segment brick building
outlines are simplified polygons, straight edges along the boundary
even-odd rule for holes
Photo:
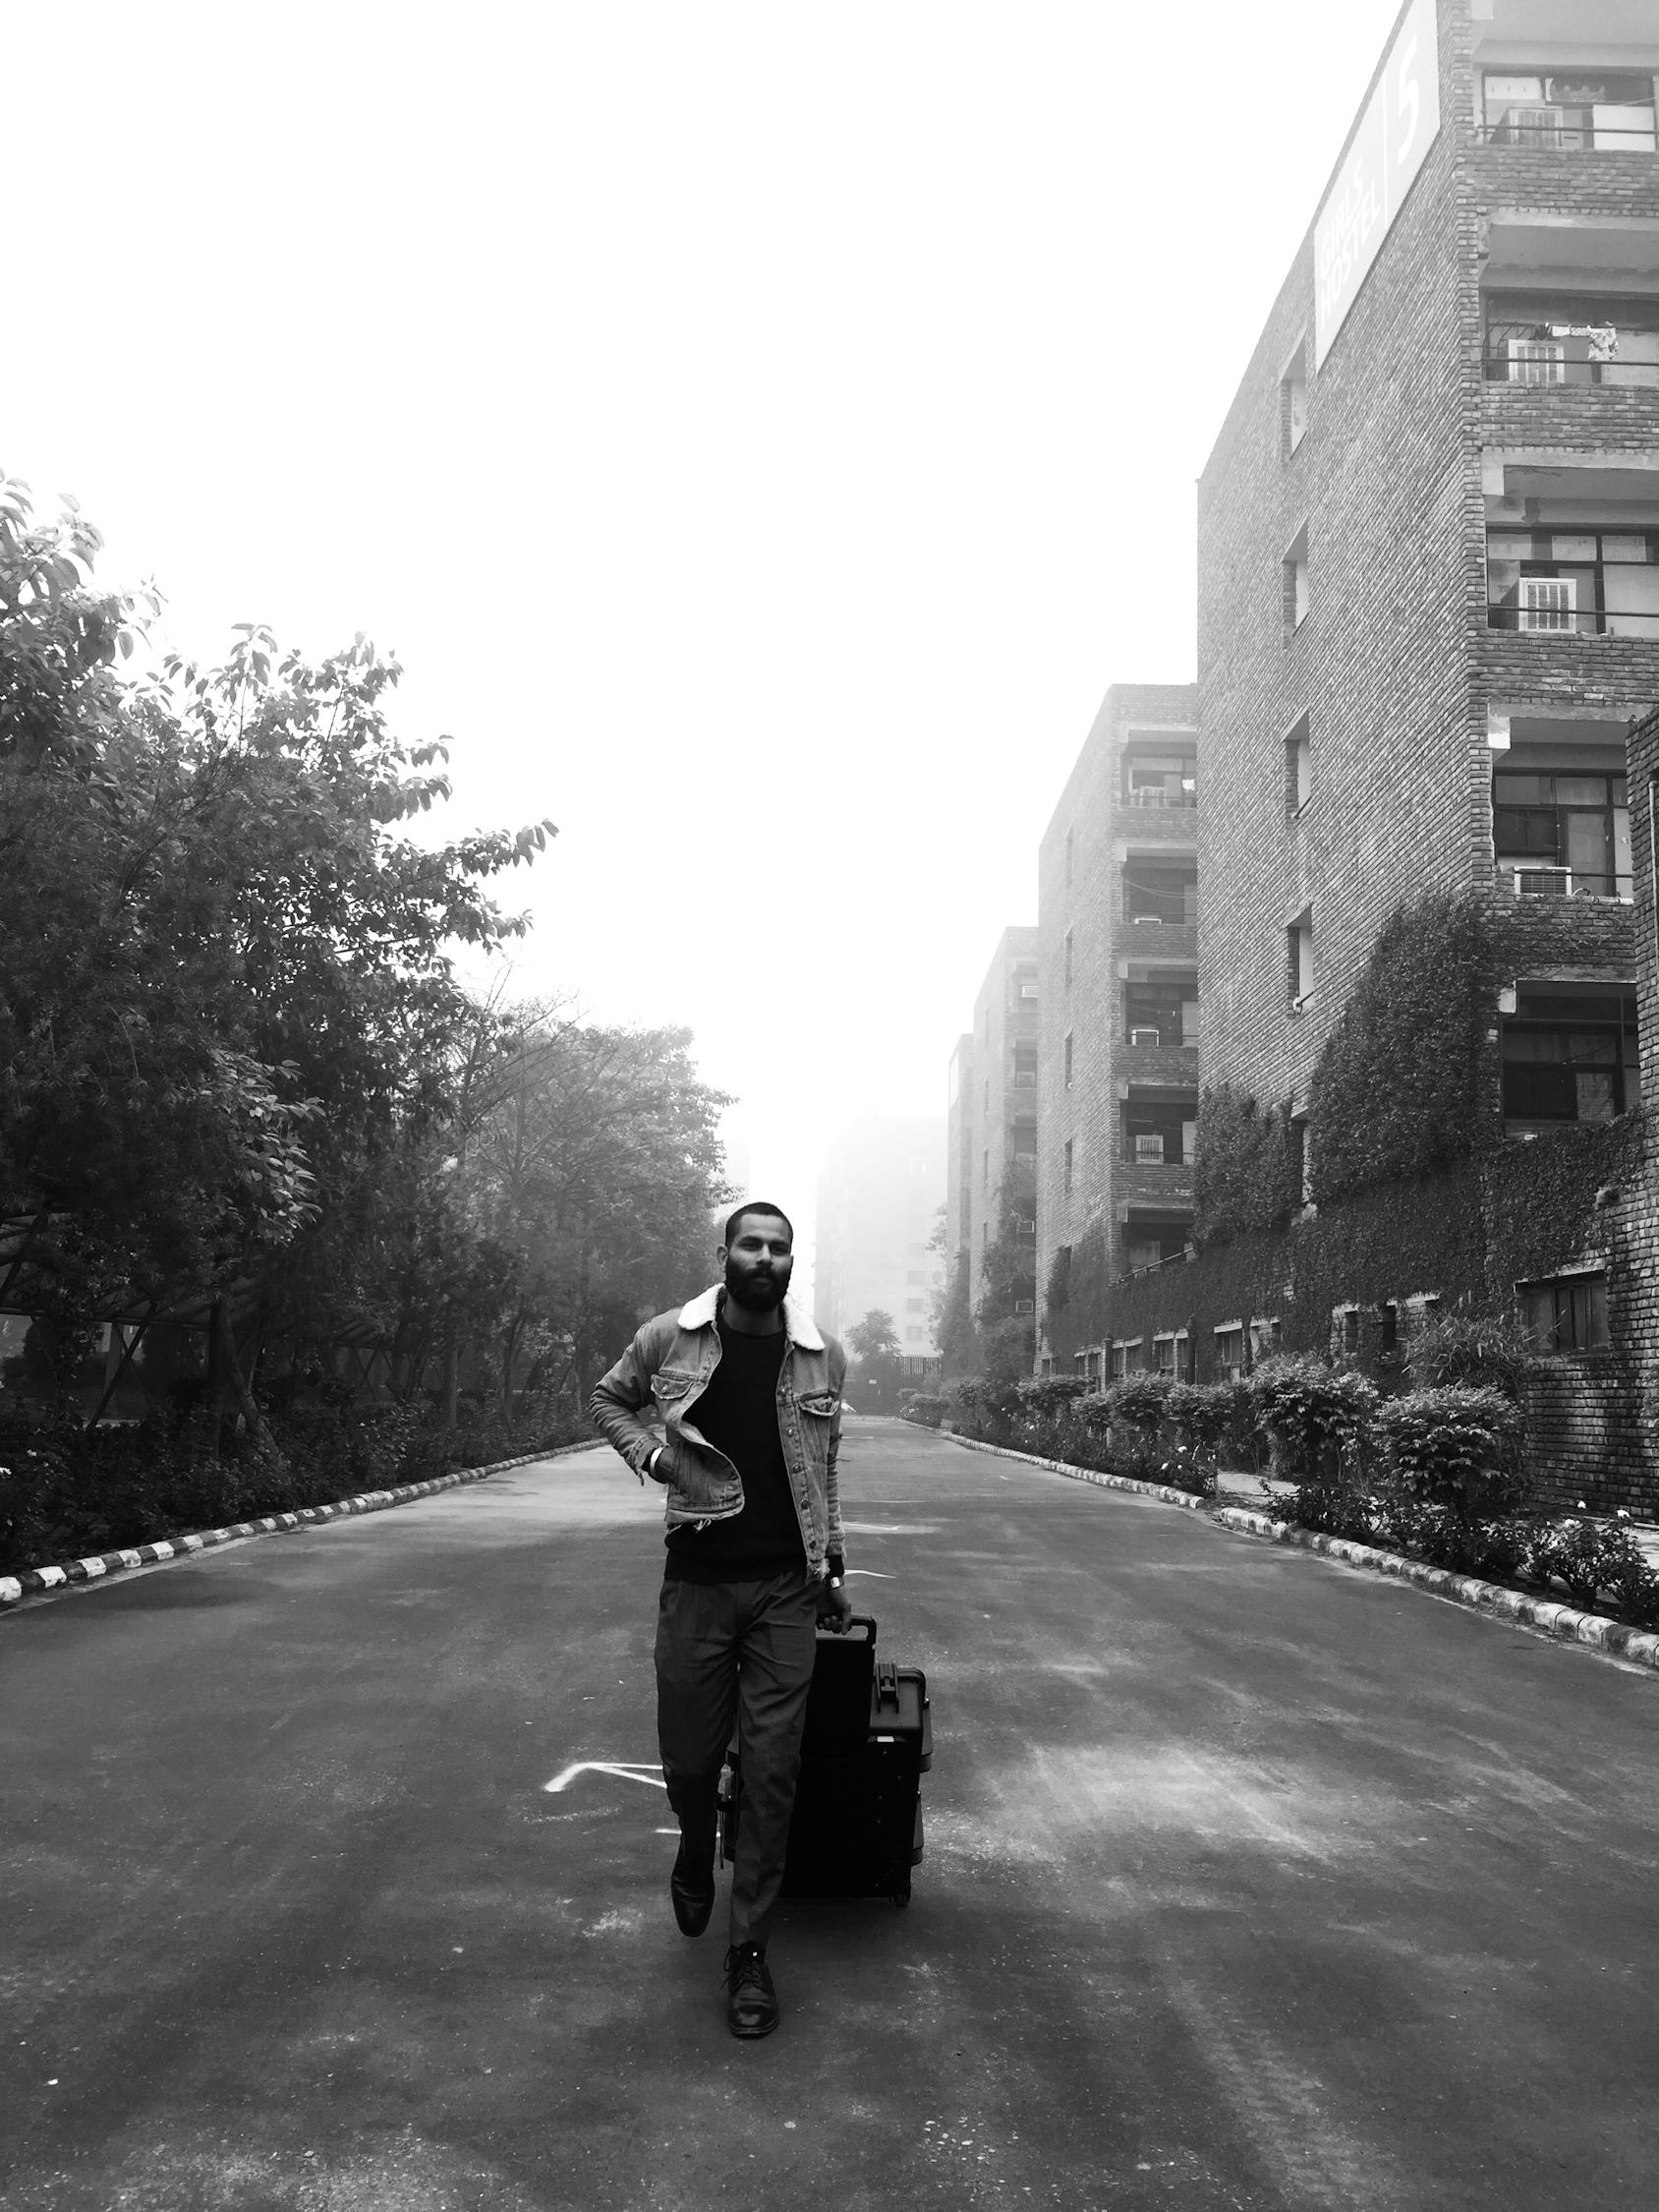
[[[1659,15],[1629,0],[1409,0],[1321,209],[1272,312],[1199,487],[1199,640],[1204,1079],[1301,1107],[1312,1068],[1389,912],[1404,898],[1451,887],[1487,893],[1510,951],[1504,1108],[1516,1133],[1619,1111],[1634,1091],[1630,859],[1622,736],[1659,693],[1659,183],[1653,117]],[[1619,1037],[1618,1068],[1601,1069],[1605,1033]],[[1594,1064],[1579,1065],[1573,1038],[1594,1036]]]
[[[944,1262],[931,1243],[946,1179],[944,1123],[939,1118],[873,1115],[852,1120],[829,1145],[817,1190],[814,1312],[821,1328],[844,1341],[849,1328],[873,1309],[891,1314],[901,1353],[910,1360],[931,1360],[938,1354],[931,1325],[936,1293],[942,1286]]]
[[[1005,1221],[1031,1255],[1029,1283],[1019,1301],[1030,1313],[1035,1310],[1036,1193],[1038,1128],[1039,980],[1037,928],[1021,925],[1004,929],[975,1001],[972,1031],[960,1037],[949,1064],[947,1127],[946,1248],[954,1263],[966,1268],[971,1302],[977,1309],[983,1283],[985,1255]]]
[[[1185,1252],[1192,1221],[1191,1152],[1198,1099],[1197,835],[1197,693],[1193,686],[1117,685],[1108,691],[1049,825],[1039,852],[1038,980],[1044,1017],[1039,1053],[1037,1167],[1037,1280],[1043,1323],[1037,1347],[1039,1368],[1100,1371],[1102,1339],[1068,1294],[1074,1258],[1092,1242],[1095,1268],[1111,1275],[1154,1265]]]
[[[1198,491],[1202,1081],[1304,1114],[1312,1072],[1394,909],[1434,891],[1469,894],[1487,912],[1501,974],[1490,1016],[1492,1142],[1428,1186],[1381,1189],[1114,1291],[1110,1325],[1116,1371],[1162,1363],[1154,1348],[1182,1343],[1198,1376],[1236,1371],[1272,1347],[1392,1352],[1436,1305],[1521,1316],[1545,1357],[1532,1396],[1534,1454],[1545,1495],[1656,1509],[1659,1491],[1647,1429],[1659,1339],[1637,1035],[1636,854],[1626,732],[1659,698],[1659,14],[1624,0],[1408,0],[1323,203],[1235,397]]]

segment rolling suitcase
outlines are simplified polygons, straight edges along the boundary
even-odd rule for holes
[[[782,1887],[783,1894],[886,1895],[901,1906],[910,1900],[912,1868],[923,1858],[924,1838],[919,1777],[932,1764],[932,1726],[925,1673],[875,1659],[877,1624],[872,1617],[855,1615],[843,1633],[820,1630]],[[731,1859],[741,1818],[742,1776],[738,1744],[733,1740],[721,1781],[721,1857]]]

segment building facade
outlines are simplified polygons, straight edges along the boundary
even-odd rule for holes
[[[1659,184],[1654,102],[1659,12],[1630,0],[1413,0],[1402,11],[1329,192],[1273,310],[1199,486],[1198,611],[1204,1077],[1301,1114],[1313,1067],[1389,913],[1430,890],[1469,891],[1486,899],[1505,949],[1503,1114],[1515,1135],[1616,1116],[1637,1095],[1625,729],[1659,694]]]
[[[828,1147],[818,1187],[815,1269],[815,1315],[821,1328],[844,1342],[850,1328],[872,1310],[890,1314],[901,1354],[911,1360],[933,1360],[939,1351],[933,1335],[933,1313],[944,1283],[944,1259],[934,1239],[946,1188],[946,1128],[941,1117],[869,1116],[850,1121]]]
[[[1197,694],[1194,686],[1117,685],[1108,692],[1049,824],[1039,853],[1038,981],[1043,1018],[1039,1053],[1036,1208],[1040,1370],[1101,1372],[1103,1350],[1101,1284],[1185,1253],[1192,1221],[1191,1160],[1199,1092]]]
[[[1283,1233],[1242,1235],[1113,1293],[1111,1370],[1173,1365],[1208,1380],[1282,1346],[1394,1364],[1437,1309],[1518,1318],[1541,1357],[1529,1390],[1533,1469],[1542,1498],[1655,1511],[1659,1480],[1649,1428],[1659,1363],[1653,1297],[1652,1172],[1643,1114],[1638,979],[1654,959],[1632,903],[1650,816],[1630,803],[1655,747],[1650,711],[1659,687],[1659,11],[1627,0],[1409,0],[1199,485],[1200,1078],[1302,1126],[1315,1068],[1398,910],[1452,893],[1479,916],[1497,970],[1471,1033],[1470,1146],[1430,1175],[1321,1198],[1318,1135],[1299,1171],[1304,1204]]]
[[[1019,924],[1003,931],[975,1000],[972,1032],[958,1041],[950,1069],[951,1193],[947,1200],[947,1239],[955,1260],[966,1267],[971,1305],[976,1312],[987,1284],[987,1254],[1000,1246],[1014,1260],[1013,1313],[1036,1320],[1036,1202],[1040,1001],[1037,928]]]

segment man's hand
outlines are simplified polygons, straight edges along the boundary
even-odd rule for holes
[[[852,1616],[853,1608],[852,1601],[843,1585],[824,1580],[819,1587],[818,1625],[830,1629],[838,1634],[844,1632]]]

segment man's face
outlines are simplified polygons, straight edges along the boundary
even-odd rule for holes
[[[775,1310],[782,1303],[792,1271],[792,1248],[789,1227],[776,1215],[749,1214],[740,1221],[729,1246],[720,1248],[725,1286],[736,1305],[754,1313]]]

